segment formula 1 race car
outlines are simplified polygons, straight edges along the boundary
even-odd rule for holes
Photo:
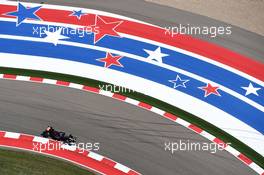
[[[67,136],[65,132],[57,131],[52,127],[48,126],[45,131],[42,132],[41,135],[42,136],[46,138],[50,138],[54,140],[60,141],[66,144],[71,145],[75,144],[77,139],[77,138],[72,136],[71,134]]]

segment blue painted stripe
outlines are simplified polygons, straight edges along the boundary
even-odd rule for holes
[[[162,59],[164,63],[187,71],[195,74],[210,80],[222,85],[242,95],[245,95],[245,90],[240,87],[245,87],[249,85],[249,80],[236,74],[214,65],[200,60],[190,56],[171,50],[165,48],[161,48],[163,53],[169,54],[169,56]],[[95,45],[99,46],[112,49],[144,57],[148,57],[148,55],[143,49],[151,50],[155,50],[158,46],[126,38],[121,38],[106,36]],[[6,22],[0,21],[0,33],[3,34],[34,37],[41,38],[45,37],[44,29],[47,29],[47,25],[41,25],[23,24],[18,27],[15,27],[15,23],[11,22]],[[79,34],[74,33],[75,30],[68,28],[63,29],[68,32],[67,36],[71,38],[65,40],[68,41],[75,42],[93,45],[93,34],[89,33],[90,34],[81,33],[84,31],[79,31]],[[246,97],[264,106],[264,93],[263,88],[260,84],[253,83],[253,86],[258,87],[262,87],[262,90],[258,91],[259,96],[252,94]],[[40,30],[42,27],[42,36],[33,31],[36,29]],[[50,28],[59,29],[55,26],[49,26]]]
[[[187,88],[181,88],[176,89],[182,92],[190,95],[208,103],[221,109],[234,116],[240,120],[246,123],[257,130],[263,134],[264,132],[264,117],[263,112],[236,98],[220,90],[219,91],[222,96],[220,97],[211,95],[206,98],[203,97],[204,91],[197,88],[205,85],[205,83],[186,76],[179,73],[168,70],[154,65],[128,58],[124,57],[120,61],[124,66],[124,68],[113,66],[109,67],[112,69],[138,76],[164,85],[172,88],[172,84],[167,81],[171,79],[174,79],[177,74],[181,76],[184,79],[191,79],[187,84]],[[98,66],[102,66],[105,64],[96,60],[96,59],[105,57],[105,52],[88,49],[69,46],[59,45],[55,47],[53,44],[47,43],[24,41],[4,39],[0,39],[0,52],[40,56],[51,57],[80,62],[94,65]],[[220,116],[214,116],[217,117],[222,117]]]

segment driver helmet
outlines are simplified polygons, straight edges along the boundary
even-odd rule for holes
[[[51,131],[53,128],[49,126],[46,128],[47,133],[48,132]]]

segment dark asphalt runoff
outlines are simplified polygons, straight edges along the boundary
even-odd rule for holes
[[[189,130],[170,121],[168,121],[155,114],[125,103],[105,97],[68,88],[54,86],[4,80],[0,80],[0,129],[9,131],[20,132],[37,135],[48,125],[52,125],[60,130],[63,130],[77,136],[79,142],[100,142],[100,154],[107,156],[121,163],[146,175],[221,175],[254,174],[256,173],[227,152],[221,151],[214,154],[204,151],[177,151],[172,154],[164,149],[164,142],[182,142],[208,143],[207,140]],[[141,0],[83,0],[67,1],[49,0],[44,2],[50,4],[56,4],[70,6],[83,7],[111,12],[141,20],[164,27],[188,24],[202,26],[227,26],[227,24],[202,16],[176,9],[145,2]],[[232,26],[232,35],[214,38],[201,37],[213,43],[218,44],[258,60],[264,60],[264,52],[263,48],[264,42],[264,37],[242,29],[238,27]],[[37,0],[32,0],[29,2],[42,2]]]
[[[175,151],[174,154],[165,150],[165,142],[175,142],[179,144],[180,140],[185,143],[197,143],[201,144],[210,143],[205,139],[191,131],[179,125],[165,119],[153,113],[129,104],[99,95],[68,88],[25,82],[21,82],[9,80],[0,80],[0,129],[9,131],[26,133],[30,134],[37,135],[49,125],[53,125],[56,129],[65,131],[78,137],[78,142],[93,143],[100,143],[100,149],[98,153],[111,158],[121,163],[146,175],[227,175],[248,175],[256,173],[230,154],[224,151],[218,151],[214,154],[207,151]]]

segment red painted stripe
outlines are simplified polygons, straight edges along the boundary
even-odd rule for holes
[[[225,142],[218,138],[216,138],[212,141],[218,144],[219,145],[223,146],[225,148],[227,145]]]
[[[113,161],[107,158],[103,158],[101,162],[102,162],[107,165],[113,167],[116,165],[116,162]]]
[[[128,175],[140,175],[140,174],[132,170],[131,169],[128,173]]]
[[[85,152],[81,154],[76,151],[62,150],[64,149],[55,150],[47,149],[42,151],[42,153],[44,153],[66,159],[82,165],[88,168],[88,169],[91,168],[96,170],[104,174],[106,174],[125,175],[126,173],[114,168],[113,161],[105,158],[104,162],[101,162],[93,159],[87,156],[88,151],[85,151]],[[34,149],[33,143],[32,141],[34,137],[33,136],[21,134],[21,137],[18,139],[7,138],[1,137],[1,135],[3,135],[6,133],[0,131],[0,140],[0,145],[5,146],[24,149],[31,151],[34,151],[40,153],[39,151],[35,150]],[[58,142],[50,140],[50,142],[58,143]]]
[[[250,165],[253,161],[244,155],[245,154],[240,153],[238,156],[238,158],[248,165]]]
[[[4,14],[12,11],[16,11],[17,7],[16,6],[6,5],[0,5],[0,17],[17,18],[13,16],[5,16]]]
[[[222,63],[246,73],[263,81],[264,81],[264,76],[263,72],[264,68],[264,64],[261,63],[242,55],[227,49],[208,42],[197,39],[187,35],[176,35],[173,37],[165,34],[165,29],[158,28],[135,22],[124,20],[123,19],[123,23],[117,27],[116,31],[145,38],[180,48],[209,58],[218,62]],[[81,20],[78,20],[74,17],[69,17],[70,11],[58,10],[41,8],[37,13],[43,20],[53,22],[58,22],[86,26],[94,24],[95,19],[95,15],[91,14],[83,16]],[[0,5],[0,14],[16,10],[16,6],[4,5]],[[122,19],[120,19],[109,17],[102,17],[108,22],[117,21]],[[9,16],[0,15],[0,16],[5,17],[12,18]],[[53,18],[55,14],[56,18]]]
[[[16,79],[17,75],[8,74],[4,74],[3,77],[3,78],[8,79]]]
[[[93,168],[94,169],[105,174],[113,174],[122,175],[126,174],[122,172],[107,165],[88,157],[89,156],[81,156],[79,155],[81,154],[70,151],[64,150],[65,151],[61,150],[63,151],[46,151],[46,153],[50,153],[50,154],[65,158],[69,160],[73,160],[73,161],[78,163],[84,166]]]
[[[79,20],[74,16],[68,16],[73,13],[70,11],[62,10],[48,9],[43,8],[36,13],[42,20],[47,21],[63,23],[67,23],[72,24],[84,26],[90,26],[94,24],[95,22],[95,14],[91,14],[82,16],[83,17]],[[56,16],[56,18],[53,17]]]
[[[63,81],[57,80],[56,84],[58,85],[65,86],[69,86],[70,82]]]
[[[174,121],[177,120],[178,117],[170,113],[166,112],[163,116],[166,118]]]
[[[0,131],[0,138],[3,137],[4,137],[5,133],[6,132]]]
[[[188,127],[194,131],[198,133],[201,133],[203,130],[197,126],[192,124],[191,123]]]
[[[112,97],[116,99],[122,100],[122,101],[126,100],[127,97],[124,96],[119,94],[114,93],[114,95]]]
[[[179,35],[172,37],[164,34],[166,30],[132,22],[125,22],[126,26],[122,25],[118,30],[120,32],[138,36],[144,38],[145,38],[159,42],[176,47],[204,56],[221,63],[229,66],[246,73],[263,81],[264,81],[264,76],[263,72],[264,68],[264,64],[261,63],[250,58],[234,52],[225,48],[219,46],[208,42],[197,39],[187,35]],[[143,32],[147,30],[149,32]]]
[[[88,86],[83,86],[83,88],[81,89],[92,92],[99,93],[99,89],[97,88],[92,87]]]
[[[152,106],[143,102],[141,102],[137,105],[139,106],[149,110],[153,107]]]
[[[21,134],[19,139],[25,141],[32,142],[34,138],[34,137],[27,135]],[[33,145],[32,144],[32,146],[33,146]]]
[[[38,82],[42,82],[43,80],[43,78],[37,77],[30,77],[30,81]]]
[[[85,150],[78,149],[77,148],[75,152],[82,154],[84,156],[88,156],[89,152],[90,151]]]

